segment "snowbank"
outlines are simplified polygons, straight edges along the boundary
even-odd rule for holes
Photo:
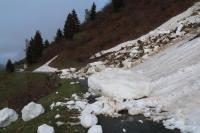
[[[89,76],[88,85],[90,86],[91,90],[98,94],[102,94],[105,96],[117,98],[133,98],[135,99],[143,97],[148,96],[150,92],[149,83],[148,79],[143,76],[139,73],[132,73],[132,71],[117,69],[106,69],[106,70],[100,73],[95,74],[90,77]]]
[[[37,132],[38,133],[55,133],[54,128],[46,124],[42,124],[44,125],[39,126]]]
[[[13,122],[17,120],[18,119],[18,115],[13,109],[5,108],[1,110],[0,111],[0,128],[5,127],[9,125]]]
[[[102,127],[99,125],[95,125],[91,127],[88,131],[88,133],[103,133]]]
[[[33,102],[31,102],[23,108],[21,112],[22,112],[22,118],[24,121],[28,121],[33,119],[44,113],[44,109],[42,105],[41,104],[37,104]]]
[[[168,48],[153,57],[145,62],[136,66],[129,70],[117,69],[109,69],[89,77],[89,85],[92,91],[97,92],[116,101],[117,110],[124,108],[128,110],[130,114],[135,115],[141,113],[148,117],[150,117],[155,121],[163,120],[164,125],[168,128],[172,129],[177,128],[181,129],[182,132],[191,132],[196,133],[200,132],[200,112],[199,110],[200,106],[199,102],[200,92],[200,47],[200,37],[187,39]],[[122,102],[122,98],[127,99]]]

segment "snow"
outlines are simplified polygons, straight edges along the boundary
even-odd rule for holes
[[[144,123],[143,120],[139,120],[137,121],[143,124]]]
[[[191,15],[195,12],[198,12],[200,6],[200,2],[197,2],[196,4],[184,12],[172,18],[154,30],[143,36],[137,39],[130,41],[125,42],[118,45],[114,47],[107,50],[105,50],[101,51],[90,57],[90,59],[93,59],[109,53],[111,53],[119,51],[126,47],[130,46],[135,45],[135,44],[138,40],[142,40],[142,41],[146,40],[146,38],[153,36],[166,34],[170,34],[171,32],[177,28],[177,32],[176,30],[177,35],[182,35],[182,33],[181,31],[184,25],[183,24],[195,23],[200,22],[200,18],[198,14],[197,16]]]
[[[109,69],[93,75],[89,77],[88,82],[90,87],[92,91],[96,91],[102,95],[119,101],[125,98],[128,99],[136,99],[131,102],[127,102],[127,105],[124,103],[125,108],[129,109],[129,112],[134,115],[136,114],[143,113],[145,116],[150,117],[154,120],[158,120],[158,116],[168,119],[163,122],[166,127],[171,129],[178,128],[183,132],[192,132],[196,133],[200,132],[200,116],[199,118],[200,110],[199,112],[200,105],[199,101],[200,93],[200,76],[199,78],[200,72],[200,38],[192,39],[187,39],[179,43],[173,45],[141,64],[138,65],[129,70],[117,69]],[[165,114],[161,113],[161,109],[167,111]],[[129,108],[128,104],[132,104],[133,108]],[[153,111],[150,107],[156,108]]]
[[[61,126],[64,125],[64,122],[59,121],[57,122],[56,123],[57,126]]]
[[[39,126],[37,132],[38,133],[55,133],[54,128],[46,124],[42,124],[44,125]]]
[[[121,130],[125,133],[127,132],[125,128],[124,128]]]
[[[42,105],[41,104],[37,104],[33,102],[31,102],[23,108],[21,112],[22,112],[22,118],[24,121],[28,121],[33,119],[44,113],[44,109]]]
[[[89,75],[88,81],[90,94],[95,94],[99,96],[94,103],[90,104],[84,99],[82,99],[76,95],[72,95],[74,100],[69,101],[65,103],[59,102],[51,104],[51,108],[58,106],[66,106],[70,109],[77,109],[81,111],[80,118],[81,123],[84,127],[89,128],[96,125],[98,121],[96,115],[102,114],[112,116],[119,116],[118,111],[126,109],[130,115],[142,114],[147,117],[150,117],[153,121],[162,122],[165,127],[170,129],[179,128],[184,133],[190,132],[193,133],[200,133],[200,104],[199,100],[200,94],[200,44],[200,38],[198,35],[200,32],[199,23],[200,25],[200,1],[186,11],[179,15],[172,18],[161,26],[137,39],[120,44],[110,49],[101,51],[92,56],[91,59],[99,57],[107,53],[106,58],[101,61],[88,64],[87,66],[79,70],[63,69],[60,75],[61,78],[76,78],[83,79]],[[49,68],[49,62],[47,62],[41,70],[50,71],[54,68]],[[138,121],[142,123],[144,121]]]
[[[96,116],[92,114],[82,114],[80,117],[81,125],[86,128],[89,128],[97,124],[98,120]]]
[[[1,110],[0,111],[0,128],[5,127],[9,125],[13,122],[17,120],[18,119],[18,115],[13,109],[5,108]]]
[[[55,72],[59,70],[57,68],[53,68],[49,66],[50,63],[55,60],[58,56],[56,56],[43,65],[35,70],[33,71],[36,72]]]
[[[132,73],[132,71],[115,69],[107,69],[99,73],[93,74],[93,75],[89,77],[88,84],[90,86],[91,90],[97,93],[103,94],[104,96],[120,98],[133,98],[135,99],[140,98],[146,96],[148,96],[150,92],[149,82],[148,79],[147,79],[139,73]],[[112,89],[115,88],[114,90]],[[143,90],[142,92],[140,91]]]
[[[57,119],[61,117],[60,113],[59,115],[58,113],[55,117],[55,119]]]
[[[103,133],[103,129],[102,129],[101,125],[95,125],[91,127],[88,131],[88,133]]]

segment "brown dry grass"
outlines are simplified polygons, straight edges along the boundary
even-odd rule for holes
[[[69,62],[75,62],[79,65],[89,62],[88,58],[95,53],[101,50],[110,48],[122,42],[134,39],[154,29],[172,17],[182,12],[191,6],[196,0],[125,0],[125,6],[119,13],[114,13],[111,5],[107,5],[102,11],[98,13],[96,21],[89,22],[82,25],[82,32],[77,35],[76,36],[74,41],[70,41],[62,40],[53,44],[50,48],[46,50],[42,59],[43,63],[44,62],[56,55],[59,54],[59,57],[50,65],[61,68],[71,65]],[[77,65],[73,63],[72,67]]]

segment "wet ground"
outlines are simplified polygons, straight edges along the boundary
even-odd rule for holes
[[[152,120],[148,120],[143,116],[142,115],[134,116],[124,115],[121,117],[116,118],[106,117],[102,115],[98,117],[99,123],[103,128],[103,132],[106,133],[180,133],[180,131],[178,130],[172,130],[166,129],[161,123],[157,123],[150,121]]]
[[[98,116],[98,124],[103,126],[103,133],[180,133],[180,131],[178,129],[174,130],[170,130],[165,128],[162,123],[156,123],[144,117],[143,115],[131,116],[125,111],[126,112],[122,112],[121,111],[122,115],[121,117],[114,118],[102,115]],[[88,88],[87,79],[85,80],[79,80],[80,84],[86,89]],[[95,97],[90,96],[88,100],[89,100],[89,103],[91,103],[95,102]]]

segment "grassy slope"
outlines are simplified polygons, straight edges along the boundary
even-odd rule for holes
[[[39,100],[39,104],[40,102],[44,107],[46,112],[35,119],[34,119],[28,122],[23,122],[23,120],[21,119],[12,124],[8,127],[4,129],[0,130],[1,133],[34,133],[37,131],[37,127],[40,125],[45,123],[55,127],[56,132],[61,133],[66,133],[66,131],[69,133],[82,133],[86,132],[84,128],[79,125],[73,126],[70,125],[69,122],[77,122],[80,120],[71,118],[70,117],[76,116],[78,115],[76,111],[69,111],[67,108],[63,107],[59,107],[52,109],[51,111],[49,106],[51,105],[53,101],[57,102],[58,101],[64,101],[64,98],[69,97],[74,93],[78,93],[80,94],[85,91],[84,90],[79,84],[71,85],[70,84],[70,80],[63,80],[62,82],[62,86],[60,87],[52,93],[46,96]],[[55,121],[61,121],[66,123],[58,128],[55,123],[57,122]],[[58,115],[58,112],[61,116],[61,118],[57,119],[54,118],[57,113]],[[56,92],[59,92],[57,95]]]
[[[55,83],[57,81],[53,81],[47,74],[35,73],[8,73],[1,71],[0,74],[0,108],[7,107],[9,107],[15,109],[15,110],[20,111],[22,107],[31,101],[36,101],[40,98],[48,94],[54,90],[56,88],[55,87],[51,82]]]

